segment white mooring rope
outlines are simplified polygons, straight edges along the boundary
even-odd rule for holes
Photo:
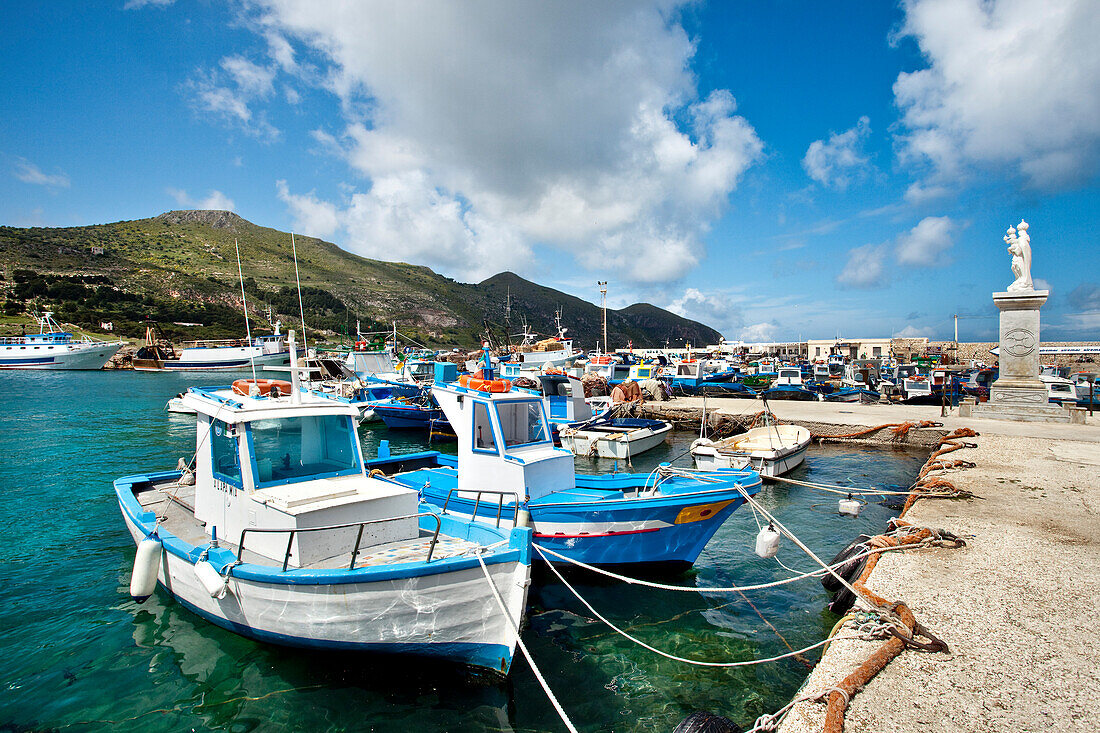
[[[548,698],[570,733],[578,733],[575,727],[551,690],[537,666],[531,654],[524,643],[520,635],[519,627],[507,609],[497,589],[479,552],[475,555],[497,603],[505,618],[513,629],[516,635],[517,644],[527,660],[536,678],[542,687]]]
[[[730,668],[749,666],[777,661],[786,658],[792,657],[825,645],[836,639],[861,638],[857,635],[838,637],[833,637],[816,643],[799,650],[772,657],[734,662],[710,662],[690,659],[674,655],[658,649],[631,635],[604,617],[584,598],[568,582],[551,563],[550,568],[558,578],[587,609],[602,622],[614,631],[630,641],[644,648],[668,659],[698,666]],[[543,551],[539,546],[535,545],[536,550]]]
[[[716,587],[694,587],[673,585],[629,577],[570,558],[555,551],[538,545],[533,545],[541,553],[548,553],[557,558],[582,568],[628,584],[673,591],[697,593],[728,593],[760,590],[783,585],[807,578],[819,578],[845,564],[875,554],[917,548],[930,544],[931,539],[907,545],[881,548],[872,548],[847,558],[830,566],[768,583],[740,586]]]

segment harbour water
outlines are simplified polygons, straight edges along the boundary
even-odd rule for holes
[[[6,730],[277,730],[557,731],[563,728],[525,662],[518,659],[507,682],[471,676],[463,670],[431,661],[293,650],[257,644],[200,620],[159,591],[142,606],[133,602],[126,591],[135,547],[122,524],[111,483],[119,475],[171,468],[194,450],[193,419],[164,412],[165,401],[191,384],[224,383],[240,375],[148,374],[125,372],[10,372],[0,393],[0,629],[0,718]],[[694,709],[711,710],[744,724],[787,703],[809,670],[797,659],[738,669],[696,667],[661,658],[623,639],[594,618],[549,571],[540,570],[530,594],[524,639],[572,720],[582,731],[668,731]],[[815,579],[743,596],[662,591],[630,586],[574,572],[568,579],[603,615],[654,646],[680,656],[709,661],[732,661],[774,656],[821,640],[837,619],[823,608],[829,599]],[[761,502],[826,560],[860,533],[880,531],[895,511],[873,503],[856,519],[836,514],[836,496],[774,483],[760,493]],[[910,484],[926,456],[916,451],[814,445],[794,476],[819,482],[895,488]],[[672,581],[699,588],[770,581],[794,574],[774,560],[760,560],[752,552],[757,525],[751,512],[742,507],[720,529],[691,572]],[[361,427],[364,450],[371,454],[387,438],[394,454],[424,449],[420,436],[388,431],[378,423]],[[648,471],[662,460],[690,466],[690,433],[682,433],[634,462],[633,471]],[[811,561],[787,542],[777,558],[794,571],[812,570]],[[627,469],[610,461],[577,459],[578,471],[598,472]]]

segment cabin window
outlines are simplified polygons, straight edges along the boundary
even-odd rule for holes
[[[209,439],[212,450],[212,462],[214,477],[238,487],[242,485],[238,445],[237,440],[233,433],[233,428],[229,425],[220,421],[213,420]]]
[[[473,438],[475,451],[482,451],[498,453],[491,421],[489,415],[488,407],[486,403],[474,401],[473,414]]]
[[[250,423],[249,434],[255,461],[257,486],[267,486],[362,472],[361,463],[350,418],[344,414],[258,420]]]
[[[548,435],[543,416],[541,402],[535,401],[525,401],[523,402],[505,402],[497,405],[498,417],[502,431],[502,435],[506,447],[510,447],[547,441]]]

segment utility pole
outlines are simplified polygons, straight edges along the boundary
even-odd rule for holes
[[[954,364],[960,364],[959,355],[958,328],[958,315],[954,313]]]
[[[598,281],[602,298],[603,326],[603,334],[604,348],[606,353],[610,353],[608,341],[606,307],[607,281]]]

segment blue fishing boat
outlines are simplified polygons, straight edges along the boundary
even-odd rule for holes
[[[125,525],[138,547],[129,591],[141,603],[160,586],[189,610],[214,624],[250,638],[279,645],[436,657],[505,675],[510,668],[530,577],[531,529],[474,522],[426,505],[408,485],[365,471],[352,406],[298,389],[296,370],[289,389],[272,390],[269,380],[239,380],[231,386],[188,389],[182,400],[197,414],[196,453],[176,471],[149,471],[115,480],[114,486]]]
[[[670,394],[691,396],[702,395],[723,397],[754,397],[756,392],[739,381],[729,381],[737,374],[732,372],[720,374],[708,374],[704,372],[702,360],[683,361],[676,366],[676,372],[672,375],[661,375],[661,379],[666,382]]]
[[[534,531],[534,543],[581,562],[615,566],[644,565],[651,569],[683,569],[690,566],[725,519],[761,487],[757,472],[749,470],[696,473],[666,465],[649,474],[576,475],[573,454],[552,444],[542,400],[534,395],[510,389],[504,381],[460,378],[458,385],[436,385],[432,392],[459,438],[456,458],[429,451],[412,456],[391,457],[384,455],[367,463],[367,467],[388,473],[393,480],[420,492],[426,501],[439,508],[445,517],[455,514],[495,525],[517,517],[522,525],[528,519]]]
[[[369,407],[375,417],[382,420],[389,429],[412,429],[432,431],[450,428],[445,415],[435,402],[428,389],[422,389],[416,397],[393,397],[369,402]]]

